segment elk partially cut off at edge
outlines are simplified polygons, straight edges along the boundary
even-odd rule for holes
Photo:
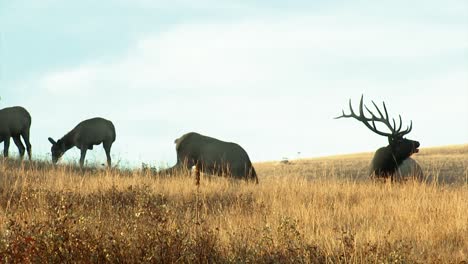
[[[32,118],[28,111],[24,107],[19,106],[5,108],[0,110],[0,143],[4,141],[4,147],[3,151],[4,157],[8,157],[9,151],[10,139],[13,139],[14,143],[18,148],[21,160],[23,158],[26,150],[28,154],[29,160],[31,160],[32,152],[31,154],[30,134],[30,130]],[[23,139],[26,146],[26,148],[21,141],[21,137]]]

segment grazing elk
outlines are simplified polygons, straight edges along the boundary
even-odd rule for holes
[[[349,101],[350,114],[345,114],[344,109],[341,116],[335,118],[335,119],[352,117],[361,122],[372,131],[377,134],[388,138],[389,145],[378,149],[375,153],[370,166],[370,176],[378,178],[386,178],[390,177],[392,181],[396,180],[400,180],[408,176],[412,176],[422,179],[422,170],[417,162],[409,157],[413,154],[419,152],[420,142],[404,138],[404,136],[410,133],[412,129],[412,120],[408,128],[402,131],[402,120],[400,114],[398,129],[394,117],[391,123],[387,111],[384,101],[383,106],[384,114],[372,100],[372,102],[377,111],[379,116],[375,115],[368,107],[363,104],[363,97],[362,95],[359,107],[359,115],[356,115],[351,104],[351,98]],[[390,131],[390,133],[379,131],[376,126],[376,121],[384,124]],[[364,111],[364,107],[371,116],[366,118]]]
[[[110,153],[111,147],[116,138],[115,128],[111,121],[99,117],[86,120],[81,122],[72,130],[57,141],[53,140],[50,136],[48,139],[52,144],[51,151],[54,165],[65,152],[75,146],[81,150],[80,167],[83,167],[87,149],[92,150],[94,145],[98,145],[102,143],[107,157],[107,165],[111,168],[111,158]]]
[[[21,159],[23,159],[25,152],[25,148],[21,141],[21,136],[26,144],[26,148],[28,155],[30,161],[31,159],[31,145],[29,140],[30,134],[31,116],[25,108],[18,106],[5,108],[0,110],[0,144],[3,140],[4,144],[4,157],[8,157],[9,146],[11,137],[18,148]]]
[[[245,150],[239,145],[235,143],[226,142],[196,133],[190,132],[175,140],[177,155],[177,163],[173,167],[161,172],[161,174],[171,174],[180,169],[190,169],[196,165],[196,173],[203,172],[218,175],[226,175],[235,178],[248,180],[252,180],[258,183],[257,174]]]

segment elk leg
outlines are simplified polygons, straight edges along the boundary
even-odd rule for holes
[[[186,169],[190,171],[191,170],[193,166],[197,165],[197,163],[194,159],[190,158],[186,158],[188,157],[184,158],[181,162],[181,164],[180,164],[183,169]]]
[[[192,169],[193,166],[196,165],[196,164],[193,159],[190,159],[186,157],[182,159],[178,154],[178,159],[176,164],[172,167],[168,169],[167,168],[164,172],[168,174],[177,174],[182,172],[186,173],[190,173]]]
[[[32,153],[31,150],[31,146],[29,136],[30,138],[29,133],[29,129],[28,129],[21,134],[21,135],[25,143],[27,152],[28,154],[29,160],[31,160]]]
[[[21,160],[23,159],[25,152],[25,148],[21,141],[19,134],[18,136],[13,136],[13,140],[16,145],[18,148]]]
[[[8,151],[10,143],[10,137],[6,137],[4,140],[4,157],[8,157]]]
[[[113,143],[110,143],[104,142],[103,145],[106,155],[107,159],[107,164],[110,169],[111,166],[111,159],[110,152],[112,144]]]
[[[82,148],[81,146],[81,151],[80,164],[81,169],[84,165],[85,158],[87,150],[87,148],[88,147],[84,146]]]
[[[200,176],[201,166],[201,162],[197,161],[195,165],[195,182],[196,186],[199,186],[200,184]]]

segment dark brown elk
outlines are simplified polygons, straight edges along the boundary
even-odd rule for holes
[[[55,165],[61,156],[68,150],[75,146],[81,150],[80,167],[83,167],[87,150],[92,150],[94,145],[98,145],[102,143],[107,157],[107,165],[111,168],[111,158],[110,153],[111,147],[116,138],[115,128],[111,121],[99,117],[86,120],[81,122],[72,130],[65,135],[60,139],[56,141],[49,137],[48,139],[52,145],[51,149],[52,155],[52,160]]]
[[[201,172],[216,175],[223,175],[237,179],[251,180],[258,183],[258,178],[255,170],[246,151],[239,145],[235,143],[223,141],[196,133],[190,132],[175,140],[177,156],[177,163],[173,167],[160,172],[161,175],[173,174],[180,170],[189,170],[195,165],[197,173]]]
[[[5,108],[0,110],[0,143],[4,141],[4,157],[8,157],[10,141],[11,137],[18,148],[21,159],[23,158],[25,153],[25,148],[27,151],[29,159],[31,159],[31,145],[29,140],[30,134],[31,116],[25,108],[18,106]],[[21,137],[23,138],[26,148],[21,141]]]
[[[406,129],[402,131],[402,119],[400,114],[398,127],[394,118],[390,121],[385,103],[383,101],[383,113],[373,101],[372,102],[378,114],[376,114],[363,104],[363,97],[362,95],[359,106],[359,114],[356,114],[352,108],[351,99],[349,101],[350,114],[346,114],[342,110],[342,115],[335,118],[353,118],[361,122],[372,131],[377,134],[388,138],[389,145],[378,149],[375,153],[370,166],[370,176],[378,178],[386,178],[390,177],[392,181],[397,180],[404,179],[409,176],[415,177],[421,179],[423,175],[420,167],[417,162],[409,157],[413,154],[419,152],[420,142],[408,139],[404,137],[412,131],[412,121]],[[383,132],[377,129],[376,122],[383,124],[390,132]],[[365,108],[370,117],[367,117],[364,108]]]

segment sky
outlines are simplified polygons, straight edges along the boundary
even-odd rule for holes
[[[138,166],[142,163],[172,166],[176,160],[174,139],[192,131],[239,144],[246,150],[253,161],[262,161],[303,158],[371,151],[387,144],[387,139],[372,132],[355,119],[332,119],[348,109],[348,99],[357,108],[361,94],[367,104],[385,102],[392,118],[401,114],[405,126],[413,121],[413,131],[406,137],[419,141],[423,147],[468,143],[468,2],[464,0],[364,1],[220,1],[210,0],[188,1],[111,0],[92,1],[24,0],[10,1],[0,0],[0,108],[16,105],[24,106],[32,115],[31,138],[34,158],[50,159],[50,146],[47,137],[60,138],[82,120],[99,116],[113,121],[118,136],[112,148],[113,160],[121,166]],[[105,163],[104,149],[99,147],[87,153],[88,162]],[[79,158],[78,149],[65,153],[65,160],[76,163]],[[11,143],[10,153],[17,153],[16,147]]]

